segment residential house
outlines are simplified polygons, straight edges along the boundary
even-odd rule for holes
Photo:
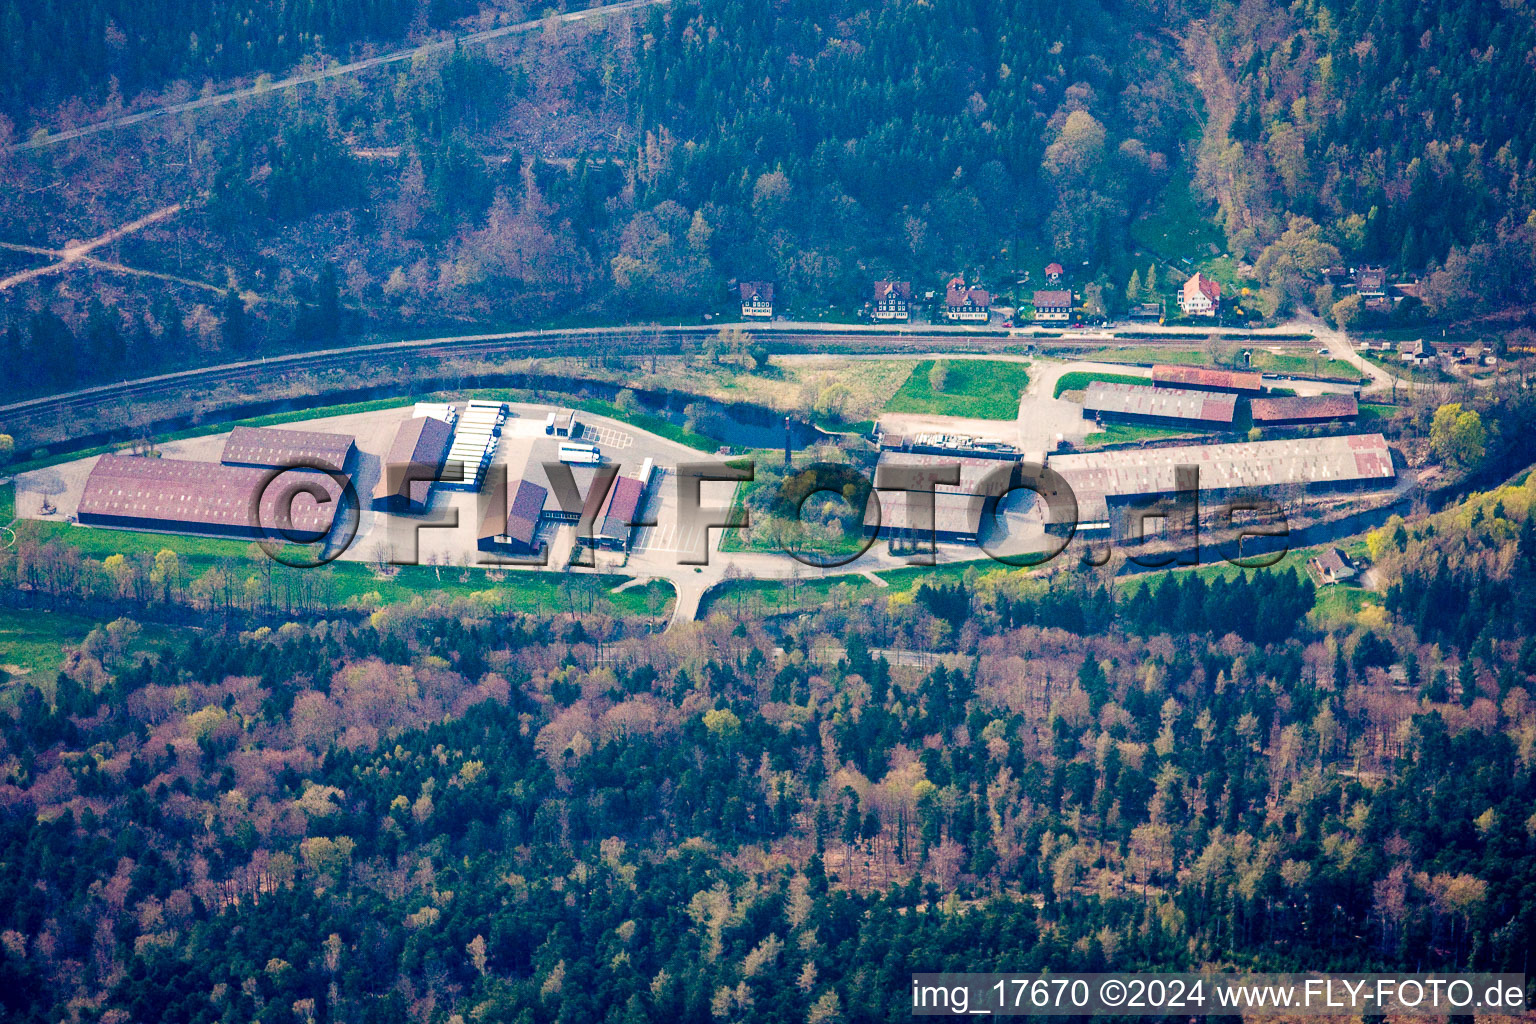
[[[774,314],[774,285],[770,282],[757,282],[747,281],[739,283],[738,287],[741,304],[741,314],[743,318],[754,319],[771,320]]]
[[[1354,279],[1356,293],[1362,298],[1365,309],[1376,312],[1384,312],[1391,308],[1392,302],[1387,295],[1387,275],[1384,267],[1363,266],[1357,269]]]
[[[1331,585],[1355,578],[1360,572],[1342,550],[1336,547],[1332,547],[1308,560],[1307,568],[1319,585]]]
[[[1404,344],[1399,351],[1400,362],[1417,366],[1422,366],[1430,364],[1436,361],[1436,352],[1431,342],[1423,339],[1419,339]]]
[[[1218,283],[1197,272],[1185,282],[1179,294],[1179,306],[1181,313],[1190,316],[1216,316],[1219,309],[1221,291]]]
[[[874,286],[872,319],[877,322],[909,322],[911,318],[911,284],[906,281],[877,281]]]
[[[1061,279],[1064,273],[1062,265],[1056,262],[1051,262],[1046,266],[1044,271],[1048,283],[1058,283]]]
[[[1033,296],[1034,318],[1037,323],[1066,323],[1071,319],[1072,299],[1071,292],[1067,290],[1036,290]]]
[[[957,276],[948,281],[944,315],[946,320],[953,323],[987,323],[990,318],[991,294],[983,288],[966,285],[963,277]]]

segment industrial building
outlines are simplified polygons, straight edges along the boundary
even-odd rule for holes
[[[1333,437],[1136,449],[1050,456],[1047,464],[1071,486],[1078,504],[1077,523],[1079,529],[1115,529],[1124,506],[1155,496],[1171,496],[1176,492],[1175,469],[1184,465],[1198,468],[1201,501],[1219,501],[1243,492],[1268,492],[1277,500],[1287,493],[1310,493],[1389,486],[1396,479],[1391,450],[1380,433]],[[1063,530],[1070,524],[1048,520],[1048,528]]]
[[[419,402],[414,404],[412,417],[429,417],[441,420],[452,426],[456,424],[458,417],[457,405],[449,403]]]
[[[1016,485],[1018,480],[1018,462],[995,459],[889,450],[882,452],[875,472],[876,489],[871,491],[865,514],[864,529],[867,536],[877,531],[896,546],[929,540],[926,531],[918,529],[910,517],[911,499],[907,491],[879,489],[886,479],[881,467],[926,467],[959,466],[959,483],[934,485],[934,519],[933,538],[941,542],[976,542],[989,501]]]
[[[1144,385],[1095,381],[1087,388],[1084,404],[1084,412],[1103,423],[1126,423],[1156,425],[1180,428],[1231,428],[1235,413],[1236,395]]]
[[[427,507],[433,482],[441,476],[452,445],[453,429],[446,421],[432,416],[419,416],[403,421],[398,428],[390,448],[382,463],[378,482],[373,493],[374,508],[384,511],[417,512]]]
[[[580,432],[580,425],[575,411],[570,409],[563,409],[550,412],[545,420],[545,434],[565,438],[576,437]]]
[[[1163,364],[1156,364],[1152,370],[1152,380],[1156,385],[1199,390],[1228,391],[1243,394],[1259,394],[1262,390],[1262,376],[1259,372],[1243,371],[1230,371]]]
[[[637,477],[620,476],[615,478],[593,521],[592,543],[598,547],[616,550],[628,550],[633,538],[633,530],[639,520],[654,473],[654,467],[651,459],[646,459]]]
[[[483,551],[503,550],[516,555],[535,555],[543,545],[537,537],[549,492],[546,488],[529,480],[524,479],[510,483],[506,494],[493,497],[479,532],[477,547]]]
[[[443,486],[458,490],[478,491],[486,470],[495,453],[506,412],[505,403],[495,401],[471,400],[466,405],[453,436],[453,441],[446,463],[463,468],[461,478],[452,482],[445,482]]]
[[[76,514],[83,524],[171,532],[183,532],[251,539],[317,539],[329,531],[341,502],[343,486],[326,473],[133,456],[107,455],[100,458],[88,478]],[[311,494],[293,489],[301,480],[305,487],[320,487],[331,499],[322,503]],[[298,536],[284,537],[284,531]]]
[[[1253,398],[1250,402],[1253,423],[1265,426],[1300,425],[1355,419],[1359,413],[1358,400],[1354,394],[1327,394],[1310,396]]]
[[[356,452],[355,439],[350,436],[331,433],[273,428],[234,427],[226,441],[221,459],[225,465],[264,467],[320,467],[340,472],[345,468]]]

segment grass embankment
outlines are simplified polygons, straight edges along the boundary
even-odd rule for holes
[[[716,611],[731,614],[772,614],[811,610],[830,601],[862,601],[881,593],[892,596],[914,591],[923,583],[957,583],[974,569],[984,581],[994,575],[1037,574],[1037,568],[1005,566],[986,557],[931,567],[918,566],[878,571],[874,574],[888,584],[884,589],[862,574],[830,569],[828,575],[814,575],[810,568],[800,580],[740,580],[718,585],[706,594],[699,613],[701,619]],[[1195,572],[1208,582],[1257,572],[1294,571],[1305,574],[1307,561],[1328,546],[1338,546],[1359,563],[1367,556],[1363,535],[1326,545],[1288,551],[1272,566],[1246,568],[1222,562],[1192,568],[1169,568],[1120,576],[1114,583],[1118,600],[1131,600],[1144,588],[1171,572]],[[1380,603],[1379,595],[1354,583],[1318,587],[1312,616],[1320,620],[1353,616],[1367,605]],[[1057,584],[1062,578],[1041,576],[1033,585],[1043,587]],[[1076,548],[1062,553],[1053,564],[1065,564],[1076,557]],[[1212,547],[1203,550],[1203,558],[1218,558]]]
[[[1031,570],[1011,568],[986,558],[933,566],[917,566],[884,570],[874,573],[888,585],[881,587],[861,573],[845,567],[830,569],[823,575],[808,567],[801,579],[766,579],[740,580],[719,584],[706,594],[700,607],[699,619],[715,612],[770,614],[808,609],[836,600],[864,600],[878,593],[893,595],[913,591],[924,582],[935,584],[957,582],[973,569],[981,571],[1026,572]]]
[[[936,360],[923,360],[915,364],[906,380],[886,406],[887,412],[925,414],[982,419],[1011,420],[1017,418],[1021,396],[1029,383],[1028,364],[1021,362],[956,358],[944,360],[947,370],[942,390],[935,391],[930,380]]]

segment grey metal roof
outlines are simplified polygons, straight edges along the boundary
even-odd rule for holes
[[[1048,465],[1067,480],[1078,498],[1081,519],[1089,522],[1104,515],[1106,498],[1174,493],[1175,466],[1192,465],[1199,468],[1201,491],[1296,485],[1310,486],[1354,482],[1390,482],[1395,476],[1390,449],[1381,433],[1316,438],[1185,446],[1057,455],[1048,458]]]
[[[1083,408],[1090,413],[1102,412],[1121,415],[1230,425],[1234,419],[1236,395],[1120,383],[1092,382],[1087,390]]]

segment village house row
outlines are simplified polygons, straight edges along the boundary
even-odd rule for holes
[[[874,323],[911,323],[920,307],[931,307],[933,323],[986,324],[991,320],[993,297],[988,290],[957,275],[948,280],[942,298],[932,290],[920,301],[915,300],[911,281],[874,281],[864,311]],[[1082,320],[1083,306],[1074,303],[1073,291],[1063,282],[1063,266],[1053,261],[1044,268],[1047,288],[1033,290],[1028,303],[1019,307],[1013,319],[1043,324],[1068,324]],[[1359,293],[1372,311],[1388,308],[1401,295],[1389,295],[1384,268],[1362,267],[1357,269],[1329,268],[1328,282]],[[1186,317],[1215,318],[1222,314],[1224,299],[1221,284],[1197,271],[1179,287],[1176,298],[1178,314]],[[736,285],[743,320],[771,320],[775,315],[775,287],[773,282],[741,281]],[[1160,320],[1166,315],[1161,301],[1134,303],[1125,315],[1131,320]],[[1409,295],[1413,286],[1391,286]]]

